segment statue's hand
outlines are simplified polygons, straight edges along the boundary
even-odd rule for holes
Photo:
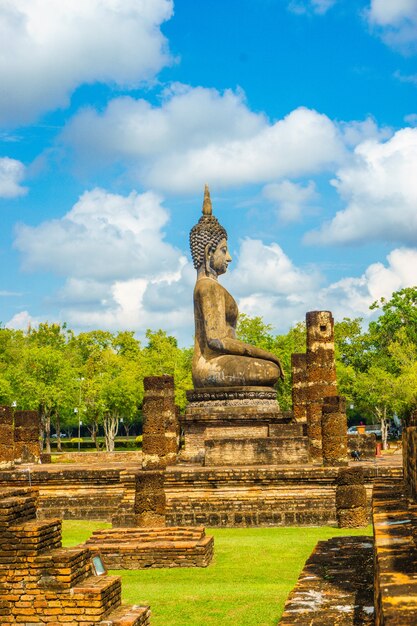
[[[281,379],[284,379],[285,377],[284,371],[282,367],[282,365],[278,357],[274,354],[270,353],[270,360],[275,363],[278,367],[279,371],[279,375]]]

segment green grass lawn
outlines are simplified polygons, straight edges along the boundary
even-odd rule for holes
[[[215,536],[215,557],[209,568],[182,568],[110,572],[122,575],[123,587],[123,602],[135,604],[151,604],[153,626],[274,626],[281,615],[286,598],[293,587],[304,564],[317,541],[335,536],[372,534],[372,526],[365,529],[345,530],[329,527],[298,528],[294,527],[233,529],[209,529],[206,533]],[[104,522],[63,521],[63,545],[68,546],[85,541],[94,529],[110,526]]]

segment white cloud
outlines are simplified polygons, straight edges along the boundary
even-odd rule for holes
[[[268,323],[272,324],[276,332],[286,332],[291,325],[304,319],[306,311],[311,309],[311,304],[315,299],[320,288],[323,278],[315,268],[300,268],[296,266],[277,243],[265,244],[260,240],[247,238],[241,242],[238,257],[232,264],[233,268],[222,278],[222,282],[238,302],[240,311],[253,316],[261,316]]]
[[[410,126],[417,126],[417,113],[411,113],[413,114],[406,115],[404,119]]]
[[[388,139],[393,135],[393,131],[388,127],[379,127],[373,118],[368,116],[365,120],[357,121],[355,120],[347,122],[339,122],[338,126],[343,137],[343,141],[348,147],[352,148],[367,140],[376,140],[380,141]]]
[[[239,258],[235,268],[227,275],[227,284],[239,295],[254,290],[254,285],[257,291],[264,293],[271,293],[289,297],[294,293],[301,293],[314,284],[316,287],[319,276],[315,271],[303,272],[297,268],[277,243],[266,245],[260,240],[247,238],[243,240],[240,247]]]
[[[23,195],[27,193],[27,188],[21,186],[20,182],[24,179],[25,173],[25,166],[20,161],[6,157],[0,158],[0,198],[11,198]]]
[[[293,13],[302,15],[303,14],[313,13],[323,15],[339,1],[337,0],[291,0],[288,5],[288,9]]]
[[[137,331],[142,337],[148,327],[154,330],[160,328],[177,337],[183,345],[189,345],[192,340],[192,328],[193,322],[192,299],[193,283],[189,284],[182,274],[174,282],[149,280],[137,278],[101,285],[106,293],[105,298],[96,303],[91,302],[87,305],[69,301],[61,313],[69,323],[77,328],[100,328],[112,330],[122,330],[127,329]],[[163,298],[154,303],[149,297],[149,293],[155,290],[161,292]],[[86,293],[89,285],[85,282]],[[81,290],[82,284],[79,284],[77,289]]]
[[[417,4],[416,0],[371,0],[369,15],[370,19],[381,26],[389,26],[396,25],[407,19],[413,19],[417,18]]]
[[[7,328],[18,330],[22,330],[26,331],[29,327],[33,327],[38,325],[40,321],[34,317],[31,316],[27,310],[18,313],[13,316],[5,325],[6,329]]]
[[[123,97],[112,101],[102,114],[90,109],[81,112],[67,125],[62,137],[63,141],[70,144],[85,161],[97,163],[121,161],[130,168],[132,175],[145,186],[177,192],[197,190],[207,181],[219,188],[233,185],[269,182],[281,177],[291,177],[322,171],[331,167],[345,157],[343,141],[338,127],[326,116],[305,108],[298,108],[282,119],[270,124],[262,114],[254,114],[247,108],[242,92],[234,93],[228,90],[222,94],[214,90],[176,85],[166,95],[160,107],[151,107],[146,101]]]
[[[389,299],[393,292],[403,288],[417,286],[417,248],[397,248],[387,255],[387,265],[380,262],[371,264],[360,277],[348,277],[334,283],[320,292],[320,300],[324,308],[328,306],[339,319],[345,316],[359,316],[370,317],[369,305],[383,297]]]
[[[276,205],[278,215],[282,221],[287,222],[299,221],[305,211],[311,210],[311,202],[317,199],[318,195],[316,191],[316,187],[314,181],[309,181],[305,186],[286,180],[279,183],[273,183],[264,187],[263,192],[264,197]]]
[[[309,243],[330,244],[375,241],[379,240],[412,244],[417,243],[417,178],[415,174],[417,170],[417,128],[406,128],[399,131],[387,142],[367,141],[357,146],[353,161],[350,165],[341,168],[334,183],[339,193],[347,202],[346,208],[336,214],[332,221],[323,225],[320,230],[308,233],[305,241]]]
[[[381,35],[384,41],[388,44],[401,49],[406,52],[417,51],[417,0],[371,0],[367,15],[370,25],[376,29]]]
[[[327,285],[325,279],[314,267],[300,268],[294,265],[277,244],[267,245],[260,241],[246,240],[241,245],[237,266],[223,282],[238,301],[240,310],[252,316],[258,315],[274,326],[276,332],[286,332],[291,325],[305,319],[305,312],[312,310],[331,310],[337,320],[346,316],[370,318],[374,313],[368,309],[372,303],[382,297],[389,299],[394,291],[417,284],[417,248],[396,248],[388,254],[386,262],[371,263],[361,276],[348,277]]]
[[[59,318],[79,330],[87,328],[132,329],[143,333],[148,327],[175,331],[180,338],[186,327],[188,334],[192,323],[192,292],[194,281],[194,270],[180,251],[164,241],[163,229],[169,217],[158,196],[151,192],[140,194],[133,192],[127,196],[111,194],[101,189],[95,189],[83,194],[75,205],[63,218],[45,222],[36,227],[20,225],[17,230],[15,245],[22,255],[24,269],[32,271],[48,271],[65,277],[65,284],[53,297],[49,297],[49,305],[60,306]],[[8,324],[27,323],[24,311]]]
[[[76,87],[85,83],[101,82],[129,88],[137,87],[141,82],[152,79],[161,68],[170,61],[166,41],[159,29],[161,23],[170,18],[173,11],[173,0],[15,0],[0,3],[0,39],[2,43],[2,54],[0,58],[0,78],[2,85],[0,100],[0,120],[5,124],[24,123],[34,119],[43,112],[68,105],[70,96]]]
[[[331,310],[338,320],[346,316],[370,316],[369,305],[383,296],[389,298],[393,291],[417,284],[417,248],[396,248],[389,254],[385,263],[373,263],[359,276],[351,276],[330,284],[315,266],[297,267],[277,243],[266,244],[260,240],[244,239],[229,271],[220,281],[238,301],[239,310],[253,316],[259,315],[274,327],[275,332],[286,332],[292,324],[305,319],[305,313],[310,310]],[[192,266],[179,251],[172,249],[172,261],[169,268],[161,268],[161,255],[164,249],[163,234],[155,226],[160,238],[159,246],[154,242],[154,267],[149,267],[143,272],[136,266],[114,276],[113,259],[102,256],[101,261],[109,271],[107,275],[96,271],[96,265],[90,261],[98,249],[93,241],[90,256],[79,248],[75,239],[73,249],[74,266],[67,262],[65,285],[50,302],[60,307],[59,319],[66,321],[76,330],[99,328],[113,330],[132,329],[142,336],[147,328],[162,328],[177,337],[182,345],[192,344],[193,326],[192,294],[196,273]],[[126,213],[126,206],[133,212],[134,203],[130,195],[121,204],[124,209],[113,231],[113,242],[122,237],[126,246],[134,247],[141,244],[141,237],[131,238],[125,234],[135,230],[136,220]],[[12,317],[6,326],[23,329],[37,322],[26,310]],[[49,251],[49,270],[54,270],[59,258],[57,250],[53,246]],[[98,225],[88,210],[88,233],[93,234]],[[76,276],[79,254],[84,255],[85,272]],[[103,215],[107,231],[106,202],[97,202],[97,207],[104,205]],[[45,258],[42,267],[47,270]],[[165,223],[160,216],[159,223]]]
[[[143,277],[156,276],[162,277],[177,269],[181,263],[181,253],[163,240],[162,229],[168,220],[168,214],[161,204],[161,199],[150,191],[140,195],[133,191],[129,196],[112,195],[101,189],[94,189],[83,194],[75,205],[62,219],[46,221],[35,227],[19,224],[16,230],[15,247],[23,254],[23,267],[27,270],[45,270],[61,275],[77,278],[101,280],[118,280],[139,274]]]

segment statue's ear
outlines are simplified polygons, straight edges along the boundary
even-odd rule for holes
[[[207,276],[209,276],[211,272],[210,267],[210,252],[211,244],[210,242],[205,246],[204,257],[204,265],[205,271]]]

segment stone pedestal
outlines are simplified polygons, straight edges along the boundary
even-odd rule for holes
[[[226,388],[211,388],[197,389],[187,392],[189,402],[182,421],[185,445],[181,459],[209,466],[258,465],[284,463],[307,462],[306,439],[297,424],[289,424],[290,418],[282,413],[276,400],[276,393],[274,389],[266,387],[230,387]]]

